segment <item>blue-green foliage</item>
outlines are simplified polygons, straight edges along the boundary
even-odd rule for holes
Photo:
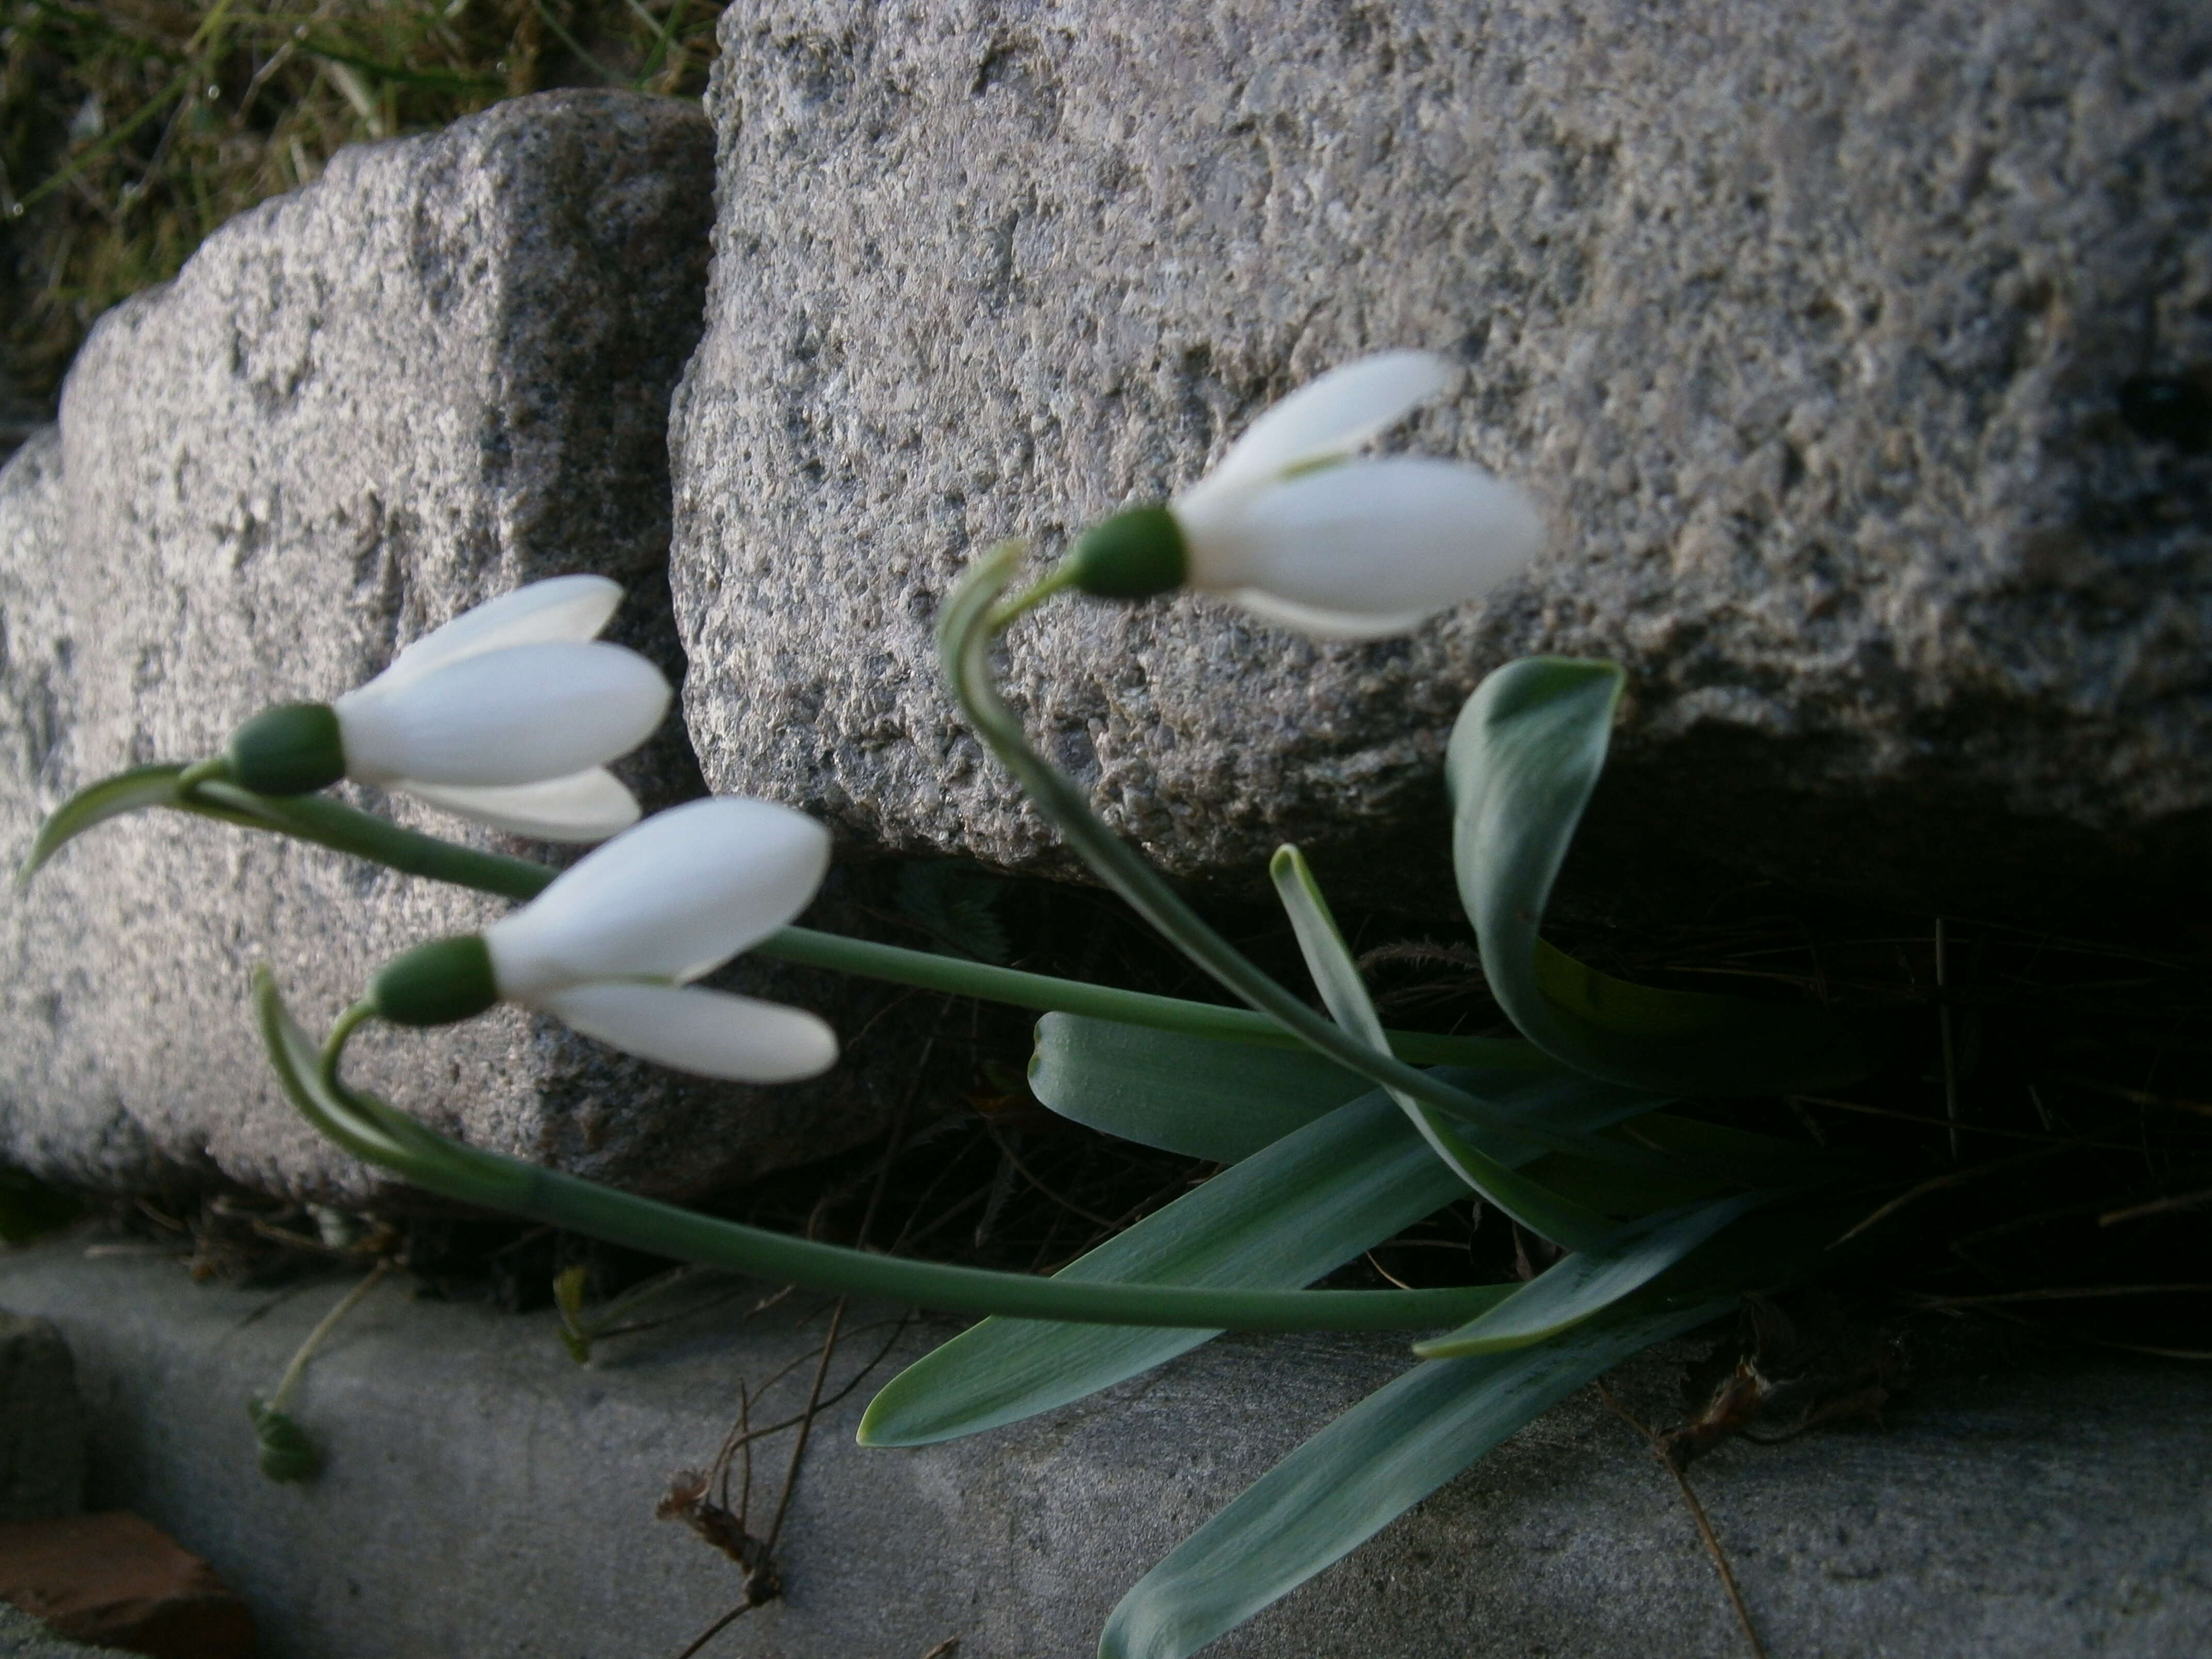
[[[1570,1252],[1462,1328],[1418,1345],[1424,1361],[1308,1441],[1148,1573],[1115,1609],[1100,1646],[1101,1659],[1182,1659],[1348,1552],[1569,1392],[1644,1346],[1723,1313],[1738,1291],[1775,1283],[1802,1267],[1786,1214],[1748,1230],[1776,1196],[1802,1193],[1828,1172],[1800,1147],[1658,1110],[1671,1097],[1832,1087],[1871,1068],[1868,1036],[1823,1009],[1657,990],[1603,976],[1542,942],[1537,931],[1552,886],[1602,765],[1621,675],[1611,664],[1533,659],[1492,675],[1463,711],[1449,750],[1457,877],[1492,991],[1522,1035],[1487,1042],[1475,1065],[1437,1074],[1503,1117],[1463,1121],[1395,1086],[1382,1090],[1321,1054],[1054,1013],[1040,1022],[1030,1085],[1052,1109],[1103,1131],[1231,1166],[1194,1192],[1091,1253],[1062,1275],[1163,1284],[1304,1285],[1453,1199],[1480,1195]],[[995,1427],[1077,1399],[1185,1352],[1211,1334],[991,1319],[912,1366],[878,1394],[861,1431],[869,1443],[915,1445]],[[1384,1052],[1386,1038],[1310,871],[1286,848],[1273,874],[1324,1006],[1346,1032]],[[1515,1134],[1513,1119],[1548,1133],[1543,1145]]]

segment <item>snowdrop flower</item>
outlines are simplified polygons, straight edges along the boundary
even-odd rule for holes
[[[620,586],[599,575],[574,574],[533,583],[471,610],[406,647],[380,676],[330,703],[293,704],[267,710],[240,728],[228,748],[231,775],[241,787],[270,795],[308,793],[346,778],[411,794],[433,805],[520,836],[564,842],[602,840],[637,822],[638,804],[602,764],[635,748],[663,720],[672,691],[658,668],[633,651],[595,640],[622,597]]]
[[[383,1018],[404,1025],[438,1025],[472,1017],[506,1000],[553,1016],[583,1034],[677,1069],[726,1079],[774,1084],[816,1075],[836,1062],[837,1041],[826,1023],[805,1011],[687,984],[793,920],[811,901],[829,866],[830,836],[802,812],[767,802],[725,796],[692,802],[656,815],[585,856],[532,901],[477,933],[438,940],[403,954],[377,974],[369,999]]]
[[[1448,384],[1449,366],[1430,352],[1400,350],[1369,356],[1328,373],[1263,413],[1206,477],[1168,503],[1130,508],[1089,531],[1075,548],[1076,586],[1101,597],[1138,598],[1188,586],[1223,594],[1262,619],[1326,639],[1368,639],[1407,631],[1433,613],[1482,594],[1527,565],[1542,547],[1543,527],[1534,505],[1520,489],[1467,464],[1413,455],[1350,459],[1351,453]]]

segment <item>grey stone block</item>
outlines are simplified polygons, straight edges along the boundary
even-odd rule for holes
[[[1263,406],[1319,371],[1380,347],[1422,344],[1464,363],[1464,382],[1403,440],[1524,480],[1547,504],[1553,547],[1528,577],[1397,643],[1320,647],[1207,601],[1053,610],[1013,641],[1010,687],[1042,744],[1094,790],[1109,817],[1178,874],[1252,878],[1279,839],[1309,843],[1345,893],[1400,902],[1443,858],[1442,746],[1454,712],[1486,671],[1528,652],[1613,657],[1633,688],[1578,881],[1584,891],[1693,860],[1884,902],[2021,912],[2208,890],[2200,849],[2212,817],[2212,12],[2189,3],[1838,6],[1803,0],[1348,6],[1325,0],[1243,0],[1173,14],[1121,0],[882,10],[813,0],[748,0],[726,9],[714,90],[721,194],[708,331],[677,404],[675,589],[693,672],[686,712],[709,781],[802,803],[888,848],[966,853],[1004,867],[1062,869],[1050,836],[963,731],[939,686],[928,626],[962,562],[1008,533],[1053,548],[1121,504],[1187,484]]]
[[[0,1521],[40,1520],[77,1514],[82,1510],[86,1462],[83,1415],[70,1350],[48,1320],[23,1317],[0,1309]]]
[[[799,1297],[749,1317],[750,1296],[606,1347],[588,1370],[564,1358],[549,1322],[378,1292],[316,1358],[295,1407],[329,1456],[317,1485],[278,1488],[257,1474],[241,1400],[264,1389],[341,1285],[283,1297],[185,1285],[171,1264],[82,1256],[57,1245],[0,1259],[0,1295],[56,1319],[76,1349],[94,1416],[94,1501],[131,1505],[191,1541],[252,1604],[272,1647],[296,1659],[382,1659],[396,1651],[665,1659],[738,1598],[738,1569],[684,1528],[651,1518],[672,1473],[706,1463],[731,1424],[740,1377],[753,1387],[820,1341],[819,1306]],[[1735,1443],[1697,1465],[1694,1476],[1771,1652],[1800,1659],[1925,1654],[2012,1659],[2093,1652],[2148,1658],[2194,1650],[2212,1613],[2212,1381],[2200,1370],[2039,1354],[2001,1344],[1916,1386],[1882,1431],[1813,1434],[1768,1449]],[[1407,1363],[1386,1341],[1252,1339],[1218,1341],[1142,1380],[1006,1431],[915,1451],[862,1450],[851,1439],[866,1385],[830,1411],[814,1434],[780,1550],[788,1590],[725,1638],[732,1650],[796,1659],[915,1659],[956,1636],[961,1659],[1085,1659],[1109,1607],[1146,1568],[1298,1440]],[[1487,1655],[1698,1659],[1741,1650],[1741,1638],[1674,1486],[1636,1437],[1585,1391],[1361,1549],[1208,1651],[1209,1658],[1462,1659]],[[1678,1352],[1627,1367],[1614,1381],[1647,1419],[1670,1412]],[[834,1388],[884,1340],[880,1310],[854,1310]],[[789,1449],[781,1439],[757,1447],[756,1530],[763,1524]],[[753,1419],[794,1408],[809,1366]]]
[[[0,837],[19,856],[40,817],[80,785],[126,765],[215,753],[238,721],[273,702],[334,696],[370,677],[405,642],[483,599],[551,574],[595,569],[629,586],[614,635],[681,672],[665,586],[667,398],[698,331],[710,209],[711,133],[696,107],[624,94],[565,92],[507,103],[434,136],[342,151],[318,184],[266,204],[211,235],[172,285],[135,297],[100,321],[66,384],[59,439],[34,441],[0,481],[0,601],[7,623]],[[246,1000],[251,967],[269,961],[303,1022],[326,1023],[398,950],[484,921],[497,906],[295,845],[168,817],[110,824],[68,849],[27,891],[0,899],[0,1156],[52,1178],[121,1189],[217,1175],[280,1194],[357,1202],[389,1190],[314,1135],[280,1100],[258,1049]],[[746,1091],[680,1079],[506,1010],[461,1030],[365,1045],[360,1076],[479,1144],[630,1186],[677,1194],[837,1149],[876,1131],[903,1083],[841,1073],[803,1090]],[[673,722],[629,773],[650,803],[700,792],[688,745]],[[741,983],[818,1005],[849,1030],[872,1012],[818,977],[742,969]],[[400,802],[402,818],[455,834],[454,823]]]

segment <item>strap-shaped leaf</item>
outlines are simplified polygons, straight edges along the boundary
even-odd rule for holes
[[[1728,1312],[1733,1299],[1698,1297],[1678,1304],[1647,1292],[1542,1345],[1507,1352],[1425,1363],[1352,1409],[1291,1453],[1144,1577],[1114,1611],[1097,1650],[1101,1659],[1184,1659],[1357,1547],[1559,1400],[1629,1355]]]
[[[1238,1040],[1165,1030],[1079,1015],[1054,1013],[1040,1019],[1029,1076],[1031,1092],[1054,1112],[1099,1131],[1187,1156],[1233,1163],[1371,1088],[1367,1081],[1307,1048],[1271,1048]],[[1562,1131],[1595,1131],[1633,1117],[1640,1130],[1664,1097],[1604,1084],[1572,1073],[1521,1039],[1461,1039],[1480,1062],[1440,1066],[1441,1076],[1513,1116]],[[1615,1188],[1634,1182],[1632,1171],[1617,1176]],[[1710,1190],[1708,1176],[1688,1195]]]
[[[1602,1249],[1579,1251],[1567,1255],[1501,1303],[1457,1331],[1414,1346],[1422,1358],[1437,1359],[1505,1351],[1541,1341],[1598,1315],[1674,1266],[1759,1201],[1754,1196],[1739,1195],[1636,1223]]]
[[[1432,1157],[1399,1109],[1379,1091],[1372,1091],[1277,1140],[1072,1263],[1055,1279],[1292,1288],[1308,1284],[1463,1194],[1463,1184]],[[859,1432],[864,1444],[920,1445],[977,1432],[1054,1408],[1151,1369],[1212,1338],[1216,1331],[1075,1326],[1057,1322],[992,1318],[947,1342],[894,1378],[871,1402]]]
[[[1233,1164],[1373,1089],[1373,1085],[1308,1049],[1270,1048],[1167,1032],[1080,1016],[1054,1013],[1039,1019],[1028,1080],[1035,1097],[1064,1117],[1109,1134],[1188,1156]]]
[[[1825,1008],[1652,989],[1604,975],[1542,943],[1537,932],[1561,863],[1601,770],[1624,675],[1613,663],[1534,657],[1510,664],[1487,677],[1463,708],[1450,740],[1446,774],[1455,803],[1455,864],[1462,901],[1478,934],[1484,969],[1492,992],[1520,1031],[1568,1066],[1615,1082],[1677,1093],[1741,1094],[1832,1088],[1866,1075],[1877,1058],[1863,1033]]]
[[[1502,1158],[1503,1146],[1475,1145],[1469,1127],[1455,1123],[1419,1099],[1394,1089],[1392,1094],[1432,1151],[1478,1194],[1522,1224],[1572,1250],[1603,1243],[1619,1230],[1616,1223],[1518,1174]],[[1374,1048],[1383,1045],[1382,1029],[1357,969],[1307,864],[1295,847],[1285,845],[1271,860],[1271,874],[1324,1004],[1338,1024]]]
[[[1040,1024],[1039,1097],[1054,1109],[1114,1133],[1156,1128],[1158,1145],[1244,1161],[1073,1263],[1060,1277],[1190,1283],[1219,1273],[1222,1282],[1286,1287],[1306,1283],[1463,1193],[1464,1182],[1434,1157],[1405,1115],[1378,1091],[1276,1134],[1291,1114],[1257,1094],[1250,1046],[1055,1015]],[[918,1444],[978,1431],[1060,1406],[1157,1365],[1207,1340],[1208,1334],[1158,1328],[1123,1330],[995,1318],[971,1328],[896,1377],[871,1406],[861,1436],[872,1443]],[[1553,1070],[1446,1068],[1454,1084],[1510,1110],[1578,1132],[1599,1132],[1629,1117],[1648,1121],[1652,1098]],[[1308,1109],[1341,1069],[1309,1055]],[[1506,1154],[1516,1162],[1537,1153],[1532,1142]]]

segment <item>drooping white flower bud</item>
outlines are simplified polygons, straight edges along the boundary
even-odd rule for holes
[[[693,802],[657,815],[596,850],[555,880],[535,899],[475,935],[430,943],[393,961],[379,975],[371,999],[395,1023],[431,1024],[468,1017],[503,999],[549,1013],[586,1035],[676,1068],[733,1080],[774,1083],[814,1076],[836,1062],[837,1041],[826,1023],[805,1011],[688,984],[793,920],[811,901],[829,866],[828,832],[799,811],[769,803],[726,796]]]
[[[1364,639],[1406,631],[1435,612],[1484,593],[1529,563],[1543,545],[1542,521],[1524,492],[1470,465],[1417,456],[1350,459],[1354,451],[1448,384],[1449,368],[1432,354],[1403,349],[1368,357],[1329,372],[1263,413],[1208,475],[1167,504],[1131,508],[1089,532],[1077,546],[1078,586],[1100,596],[1135,597],[1186,586],[1221,593],[1265,619],[1326,639]]]
[[[622,588],[601,576],[572,575],[532,584],[466,612],[407,647],[380,676],[328,704],[293,705],[267,711],[240,729],[228,750],[232,775],[243,787],[267,793],[301,793],[347,778],[410,793],[435,805],[520,835],[557,842],[603,840],[637,821],[635,799],[603,766],[643,742],[665,715],[672,691],[658,668],[632,651],[594,640],[620,600]]]

